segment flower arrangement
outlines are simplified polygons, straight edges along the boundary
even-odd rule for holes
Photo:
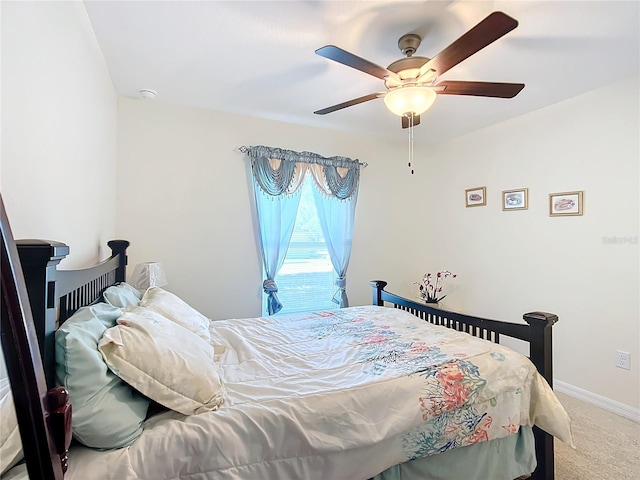
[[[455,278],[458,276],[447,270],[437,272],[435,275],[430,273],[426,273],[420,282],[415,282],[418,286],[420,298],[427,303],[437,303],[444,299],[447,294],[440,296],[443,290],[442,284],[445,278]]]

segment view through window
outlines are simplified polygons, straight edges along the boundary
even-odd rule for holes
[[[334,284],[335,274],[324,239],[316,210],[312,188],[315,188],[312,179],[307,178],[301,188],[301,197],[291,241],[283,265],[275,279],[278,286],[278,296],[284,308],[278,313],[290,313],[309,310],[335,309],[338,305],[331,301],[337,288]]]

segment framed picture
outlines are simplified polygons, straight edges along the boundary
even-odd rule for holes
[[[486,187],[478,187],[465,190],[466,203],[466,207],[481,206],[486,205]]]
[[[528,188],[521,188],[523,189],[506,190],[502,192],[502,211],[513,210],[523,210],[528,209]]]
[[[553,193],[549,194],[549,216],[575,216],[583,214],[583,191],[575,191],[571,192]]]

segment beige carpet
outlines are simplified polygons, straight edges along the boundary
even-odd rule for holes
[[[564,394],[556,393],[572,420],[572,429],[576,450],[556,439],[554,443],[555,447],[555,467],[557,480],[640,480],[640,424]]]

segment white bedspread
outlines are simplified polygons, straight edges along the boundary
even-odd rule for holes
[[[389,467],[405,461],[512,434],[522,425],[537,425],[571,445],[569,418],[549,387],[528,359],[505,347],[427,323],[403,311],[384,307],[366,306],[327,312],[211,322],[211,336],[219,354],[215,357],[225,388],[225,402],[218,411],[186,417],[170,411],[148,419],[142,436],[130,447],[102,453],[78,446],[72,449],[67,480],[126,479],[313,479],[369,478]]]

